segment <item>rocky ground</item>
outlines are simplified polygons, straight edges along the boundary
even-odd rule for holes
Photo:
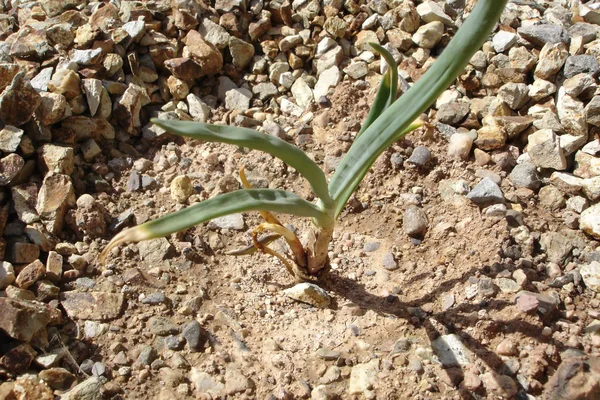
[[[308,1],[166,0],[94,2],[66,0],[0,1],[0,259],[0,399],[147,399],[230,398],[527,399],[594,399],[600,397],[600,175],[599,4],[591,1],[510,1],[497,28],[454,85],[445,92],[423,118],[428,124],[395,144],[381,156],[341,216],[330,252],[331,272],[316,285],[296,284],[278,261],[261,254],[237,258],[224,253],[249,243],[251,229],[261,222],[256,212],[222,218],[164,239],[121,246],[102,265],[97,258],[109,239],[121,230],[216,195],[241,188],[237,171],[244,166],[254,187],[284,188],[312,200],[309,186],[295,171],[264,153],[176,138],[147,123],[152,116],[252,127],[300,146],[331,175],[361,126],[385,67],[367,43],[380,42],[397,58],[404,92],[435,60],[474,5],[475,1],[345,0]],[[308,221],[281,217],[303,233]]]

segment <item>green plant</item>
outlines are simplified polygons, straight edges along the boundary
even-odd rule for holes
[[[376,44],[370,46],[388,62],[389,68],[382,80],[370,112],[352,146],[339,165],[329,183],[323,171],[300,149],[278,138],[249,129],[184,121],[164,120],[151,120],[157,125],[174,134],[207,141],[226,143],[266,152],[280,159],[298,171],[309,183],[318,200],[313,204],[287,191],[267,189],[252,189],[246,179],[242,168],[240,178],[245,188],[209,199],[158,219],[123,231],[114,237],[104,250],[101,259],[105,258],[110,250],[121,243],[145,240],[165,236],[194,226],[200,223],[228,214],[258,210],[266,221],[252,231],[253,247],[231,253],[237,255],[246,254],[259,250],[275,256],[281,260],[291,274],[302,280],[317,277],[327,268],[327,253],[332,237],[336,220],[350,197],[379,155],[402,136],[417,128],[421,124],[417,119],[458,76],[474,54],[482,45],[498,20],[507,0],[480,0],[472,12],[444,51],[424,75],[397,102],[397,66],[392,57],[384,48]],[[285,213],[311,218],[313,223],[308,242],[304,246],[293,232],[283,226],[271,212]],[[282,236],[290,246],[291,256],[287,257],[276,252],[268,247],[269,242]],[[276,233],[260,240],[258,234],[263,231],[271,231]]]

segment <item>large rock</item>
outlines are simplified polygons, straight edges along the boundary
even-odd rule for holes
[[[434,47],[439,42],[441,38],[444,33],[444,24],[438,21],[434,21],[420,27],[415,33],[412,38],[414,43],[423,48],[430,49]]]
[[[113,114],[120,125],[130,133],[137,133],[141,127],[140,112],[142,107],[150,102],[150,99],[145,89],[142,87],[131,82],[123,95],[119,97],[115,103]]]
[[[545,44],[540,53],[539,60],[534,74],[537,78],[544,79],[548,79],[554,76],[563,66],[569,55],[568,51],[564,43]]]
[[[525,25],[517,29],[518,34],[536,46],[541,47],[548,43],[569,43],[569,37],[566,31],[561,26],[552,24],[540,24],[538,25]]]
[[[244,69],[250,62],[255,54],[255,50],[253,45],[233,36],[229,37],[229,50],[232,57],[232,61],[234,66],[240,69]]]
[[[468,200],[469,199],[479,206],[482,207],[488,206],[492,204],[503,203],[504,201],[504,196],[499,186],[489,178],[486,177],[479,182],[467,195]]]
[[[563,149],[560,146],[559,139],[552,130],[548,129],[539,130],[528,137],[527,153],[528,153],[533,164],[540,168],[551,168],[557,170],[564,170],[567,166],[567,161],[565,157]]]
[[[314,284],[310,283],[300,283],[291,288],[284,290],[285,295],[293,299],[313,306],[319,308],[324,308],[328,306],[330,302],[330,298],[326,291]]]
[[[60,174],[51,175],[44,179],[38,197],[36,208],[37,212],[45,223],[47,230],[54,234],[58,234],[62,229],[67,211],[75,206],[76,202],[75,194],[73,185],[69,176]]]
[[[458,335],[454,334],[448,334],[440,337],[432,342],[432,347],[444,367],[463,366],[467,366],[472,362],[473,356],[470,350],[465,347]]]
[[[190,30],[184,40],[186,47],[184,48],[183,57],[188,57],[192,59],[200,66],[202,75],[213,75],[220,71],[223,65],[223,58],[220,51],[212,44],[204,40],[199,32],[194,30]]]
[[[124,304],[124,296],[120,293],[96,292],[81,293],[79,292],[64,292],[60,294],[59,299],[68,316],[74,319],[102,321],[107,321],[117,318],[120,314]]]
[[[545,386],[544,399],[595,399],[600,398],[600,361],[597,357],[589,359],[581,357],[569,357],[563,360],[555,372]]]
[[[580,273],[583,280],[586,286],[591,290],[598,292],[600,292],[600,263],[596,261],[592,261],[590,264],[582,265],[580,268]]]
[[[29,121],[41,102],[41,98],[37,91],[32,87],[29,81],[25,79],[25,73],[18,73],[13,79],[11,85],[4,90],[0,96],[0,119],[7,125],[19,126],[24,124]]]
[[[0,308],[2,311],[0,314],[0,327],[6,334],[15,339],[22,341],[28,342],[40,331],[45,329],[51,318],[49,309],[41,303],[5,298],[0,298]]]

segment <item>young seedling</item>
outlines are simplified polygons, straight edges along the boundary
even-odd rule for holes
[[[244,189],[220,195],[147,223],[123,231],[115,236],[103,251],[101,260],[105,259],[111,250],[120,244],[162,237],[228,214],[252,211],[259,211],[265,222],[256,227],[252,234],[253,246],[229,253],[236,255],[250,254],[257,250],[277,257],[291,274],[298,279],[316,279],[328,269],[327,253],[337,219],[348,200],[380,154],[400,138],[421,125],[417,119],[456,79],[476,51],[480,49],[498,20],[508,0],[480,0],[443,52],[425,74],[404,94],[397,100],[397,66],[391,55],[383,47],[372,43],[371,47],[384,58],[389,67],[382,80],[370,112],[354,142],[328,183],[324,172],[301,149],[278,138],[249,129],[184,121],[152,119],[153,123],[174,134],[201,140],[225,143],[269,153],[295,169],[308,181],[317,199],[313,204],[290,192],[282,190],[251,188],[242,169],[240,176]],[[308,242],[304,245],[293,232],[281,224],[272,212],[311,218],[312,222]],[[283,255],[268,247],[270,242],[282,236],[291,250],[290,254]],[[274,233],[263,238],[258,235],[265,231]]]

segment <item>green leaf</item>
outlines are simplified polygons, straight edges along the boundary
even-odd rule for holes
[[[325,225],[331,224],[331,219],[315,205],[290,192],[282,190],[264,189],[244,189],[227,193],[211,198],[144,224],[136,227],[147,231],[154,237],[162,237],[194,226],[209,220],[230,214],[251,211],[263,211],[277,212],[312,218]]]
[[[392,55],[383,47],[376,43],[369,43],[369,44],[373,50],[381,55],[386,61],[389,67],[382,79],[376,96],[371,107],[371,109],[357,136],[358,137],[397,99],[398,74],[398,67]]]
[[[326,209],[332,209],[334,204],[329,191],[325,174],[307,155],[298,148],[276,137],[245,128],[222,125],[215,125],[189,121],[166,120],[152,119],[151,122],[174,134],[207,141],[226,143],[266,152],[280,159],[298,171],[308,181],[317,197],[321,200]]]
[[[329,184],[330,192],[336,203],[335,216],[339,215],[347,201],[366,174],[379,155],[399,138],[411,130],[411,125],[437,98],[448,87],[452,84],[468,63],[475,52],[480,49],[498,20],[508,0],[479,0],[476,6],[443,52],[423,76],[416,83],[373,122],[357,139],[338,167]]]
[[[157,219],[123,231],[116,235],[104,249],[100,257],[102,263],[112,249],[122,243],[135,242],[166,236],[192,227],[215,218],[235,213],[261,210],[291,214],[297,216],[313,218],[320,227],[332,227],[335,221],[315,205],[289,192],[283,190],[261,189],[244,189],[227,193],[211,198]]]

